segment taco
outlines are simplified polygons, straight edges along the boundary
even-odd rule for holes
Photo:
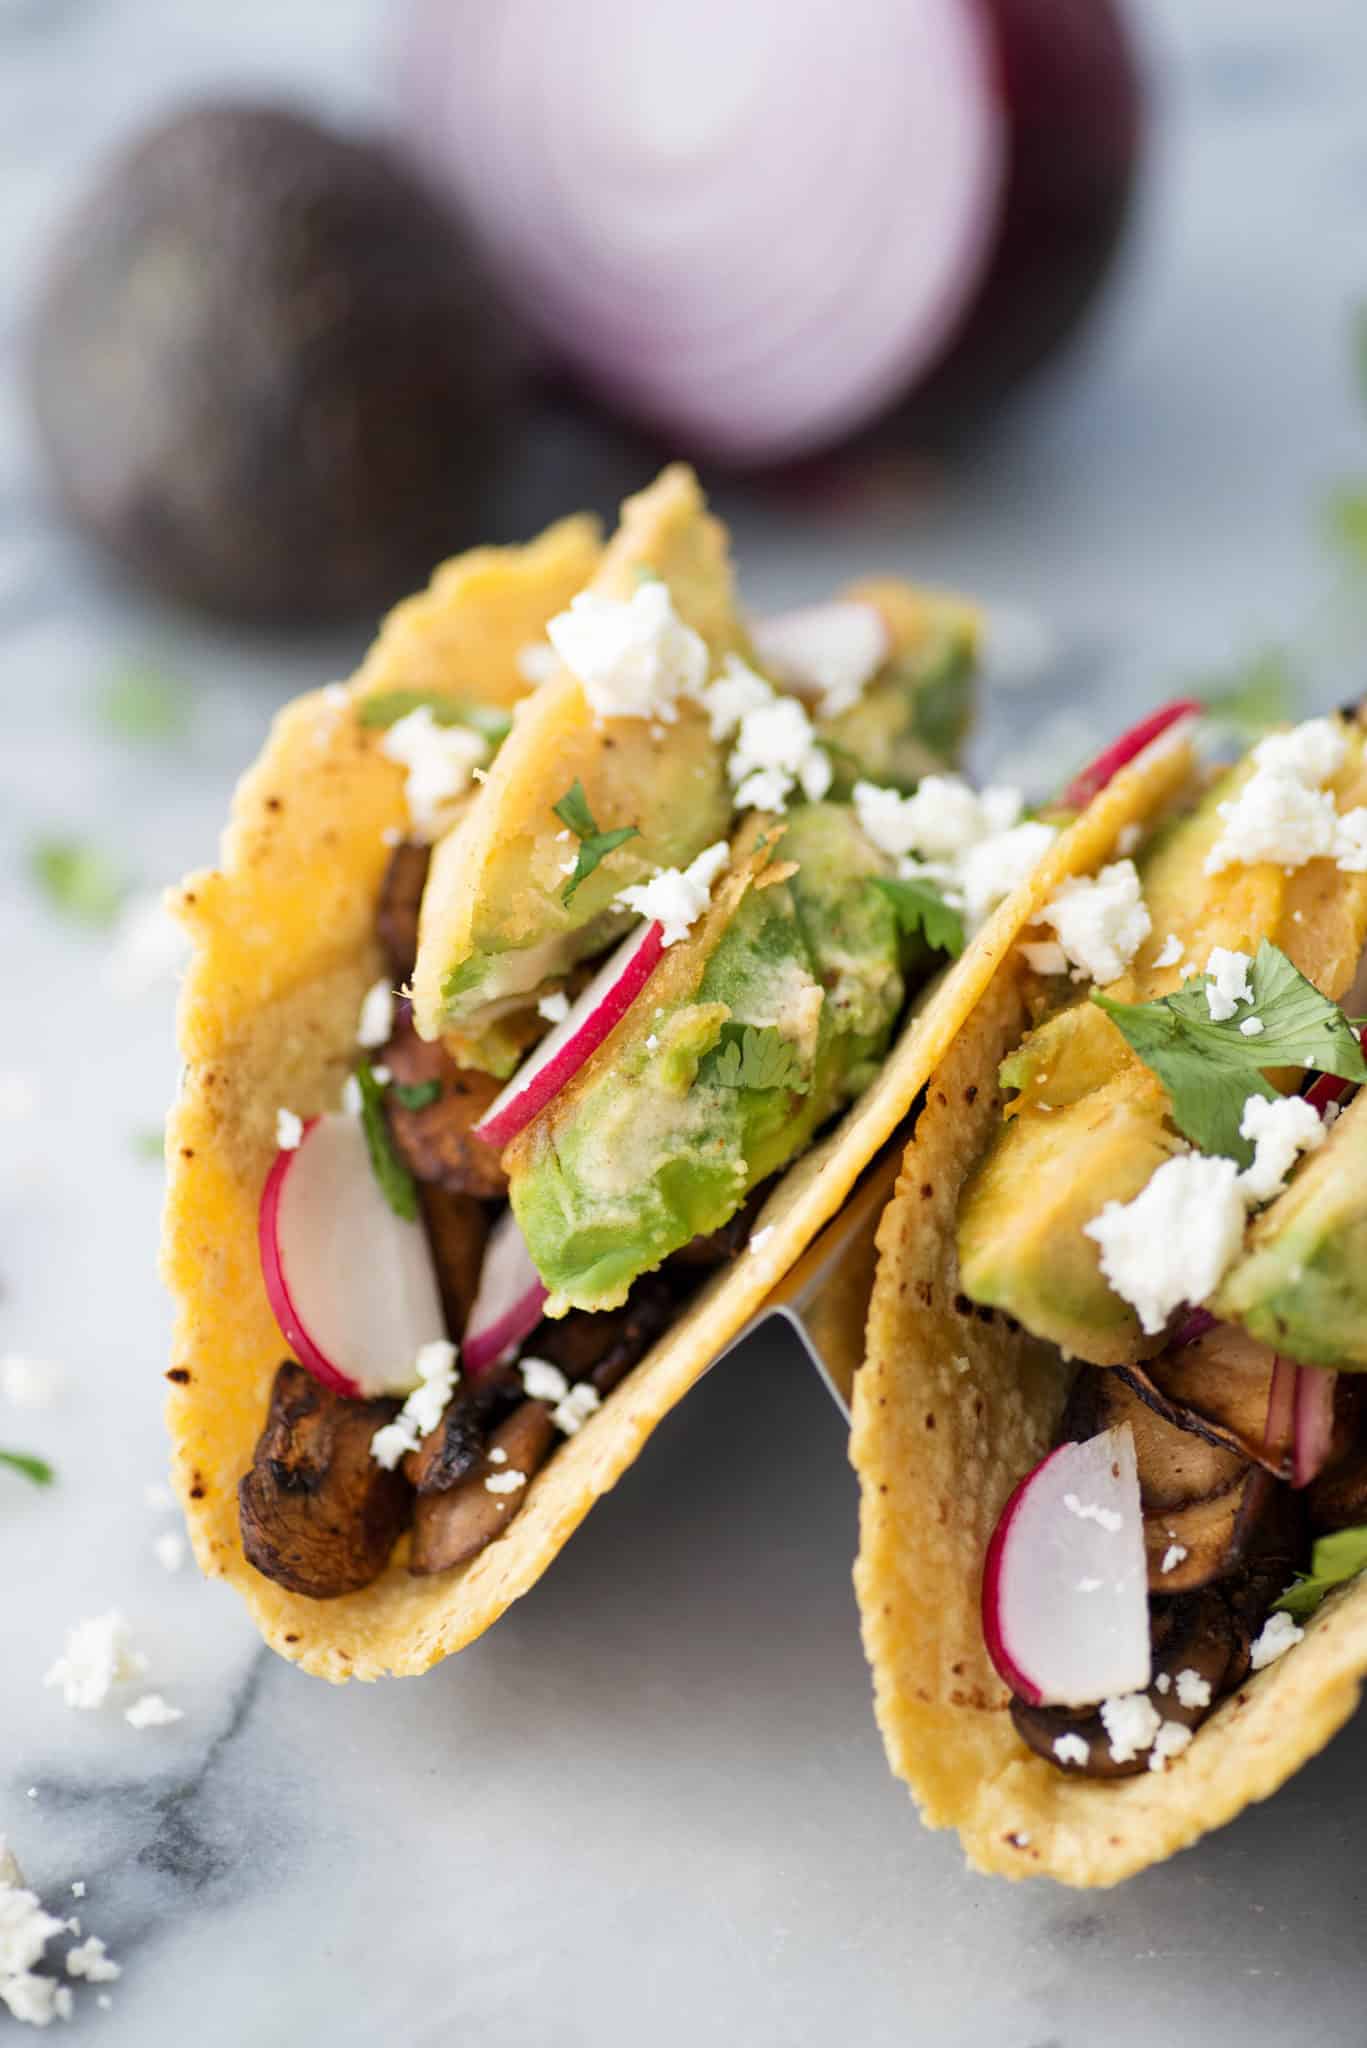
[[[1275,1790],[1347,1720],[1367,1669],[1367,1592],[1349,1583],[1367,1561],[1367,1421],[1356,1376],[1367,1363],[1367,1072],[1357,1034],[1367,927],[1367,777],[1363,717],[1350,712],[1266,736],[1235,765],[1196,773],[1142,816],[1120,861],[1077,838],[1068,877],[1001,961],[915,1113],[895,1195],[882,1219],[864,1363],[856,1379],[852,1455],[862,1488],[856,1583],[884,1745],[930,1826],[957,1828],[970,1863],[987,1871],[1103,1887],[1167,1856]]]
[[[484,550],[454,562],[390,618],[356,678],[288,705],[238,790],[218,869],[189,878],[175,903],[196,944],[180,1007],[183,1084],[170,1120],[164,1268],[178,1307],[169,1415],[177,1479],[201,1567],[237,1587],[273,1648],[328,1679],[421,1671],[476,1636],[535,1580],[662,1417],[747,1323],[890,1136],[985,983],[1013,916],[1006,899],[1051,835],[1002,790],[979,797],[944,767],[965,729],[977,623],[966,604],[875,579],[833,602],[747,628],[735,604],[725,538],[688,471],[674,468],[629,504],[606,548],[588,519],[566,520],[526,548]],[[916,792],[954,813],[948,839],[977,851],[977,879],[960,892],[899,874],[894,812]],[[1131,778],[1130,809],[1156,801],[1174,770],[1160,762]]]

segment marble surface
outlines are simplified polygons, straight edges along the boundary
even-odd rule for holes
[[[48,521],[36,486],[13,371],[21,310],[46,233],[108,139],[174,95],[208,81],[306,89],[350,114],[384,103],[375,0],[241,0],[228,10],[130,0],[0,0],[0,1059],[34,1086],[36,1113],[0,1124],[0,1346],[59,1360],[68,1376],[59,1406],[0,1426],[60,1464],[60,1487],[40,1495],[0,1476],[0,1825],[50,1902],[84,1879],[84,1918],[125,1965],[106,2012],[83,1990],[75,2026],[110,2043],[356,2042],[687,2045],[703,2027],[745,2044],[928,2042],[1018,2048],[1274,2042],[1296,2027],[1327,2048],[1360,2043],[1364,1722],[1354,1725],[1271,1805],[1116,1895],[1079,1896],[969,1877],[952,1839],[924,1834],[882,1765],[849,1589],[855,1499],[836,1413],[787,1340],[753,1342],[674,1416],[539,1588],[480,1645],[421,1682],[331,1691],[263,1653],[230,1595],[155,1561],[161,1517],[142,1500],[164,1464],[159,1408],[168,1319],[153,1270],[160,1174],[134,1152],[174,1078],[166,988],[120,996],[105,942],[55,924],[23,881],[25,847],[42,831],[88,832],[150,886],[211,855],[228,788],[276,701],[346,668],[360,637],[283,644],[228,635],[158,611],[112,582]],[[1154,0],[1141,11],[1162,104],[1145,207],[1121,285],[1088,340],[960,474],[888,485],[836,516],[750,498],[734,502],[750,592],[763,601],[817,588],[870,559],[961,582],[1051,623],[1058,660],[1036,688],[993,693],[980,754],[1037,774],[1173,683],[1287,632],[1306,646],[1325,701],[1361,680],[1313,522],[1326,483],[1367,463],[1367,423],[1348,374],[1348,308],[1367,287],[1367,18],[1354,0]],[[40,1682],[72,1619],[119,1605],[183,1722],[137,1734],[114,1712],[72,1714]],[[149,656],[193,682],[193,730],[179,747],[134,747],[101,733],[93,707],[116,666]]]

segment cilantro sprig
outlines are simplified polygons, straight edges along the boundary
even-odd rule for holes
[[[443,1084],[435,1078],[420,1083],[412,1084],[397,1082],[391,1084],[391,1093],[406,1110],[417,1111],[426,1108],[440,1098]]]
[[[946,902],[942,894],[933,884],[921,879],[899,879],[875,878],[874,885],[891,902],[901,935],[910,938],[922,934],[931,949],[958,957],[965,945],[965,931],[962,916]]]
[[[567,792],[551,809],[579,842],[576,866],[562,893],[562,901],[568,907],[582,883],[592,874],[607,855],[631,839],[640,836],[639,826],[633,824],[607,831],[600,831],[592,812],[580,779],[576,778]]]
[[[1333,1074],[1355,1084],[1367,1081],[1367,1062],[1352,1026],[1340,1008],[1313,987],[1281,950],[1264,940],[1249,968],[1252,1004],[1218,1023],[1209,1015],[1206,975],[1188,980],[1180,991],[1142,1005],[1123,1004],[1094,991],[1091,999],[1110,1016],[1138,1057],[1160,1077],[1172,1098],[1173,1118],[1180,1131],[1203,1152],[1225,1155],[1246,1166],[1253,1157],[1253,1145],[1239,1134],[1244,1105],[1252,1093],[1273,1101],[1279,1095],[1263,1070],[1288,1066]],[[1264,1025],[1261,1034],[1245,1037],[1239,1025],[1254,1016]]]
[[[127,663],[110,676],[99,692],[95,707],[101,724],[118,737],[133,741],[163,742],[181,738],[188,728],[190,707],[186,683],[151,662]]]
[[[33,1455],[0,1449],[0,1465],[15,1471],[37,1486],[48,1486],[54,1483],[56,1474],[53,1467],[45,1460]]]
[[[1313,1548],[1310,1573],[1302,1575],[1273,1603],[1274,1609],[1286,1612],[1299,1621],[1312,1614],[1329,1592],[1367,1568],[1367,1527],[1358,1526],[1340,1530],[1316,1540]]]
[[[71,919],[95,927],[107,927],[115,921],[126,894],[125,876],[110,857],[90,844],[73,837],[44,837],[35,842],[29,850],[28,862],[31,878],[55,909]]]
[[[722,1043],[709,1058],[706,1067],[707,1076],[718,1085],[730,1088],[764,1089],[783,1088],[805,1093],[808,1083],[802,1071],[801,1057],[793,1043],[774,1026],[726,1027]]]
[[[416,1221],[418,1216],[418,1197],[415,1180],[395,1147],[384,1113],[384,1089],[368,1062],[361,1062],[356,1071],[361,1097],[361,1118],[372,1170],[388,1205],[403,1221]]]
[[[440,726],[466,726],[478,732],[496,747],[511,731],[511,719],[505,712],[471,701],[453,698],[444,694],[409,689],[378,693],[363,699],[357,707],[357,720],[366,729],[388,729],[415,711],[425,709],[431,712],[434,723]]]

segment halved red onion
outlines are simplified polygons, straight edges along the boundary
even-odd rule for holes
[[[1060,799],[1061,807],[1071,810],[1081,810],[1096,797],[1118,773],[1150,745],[1181,720],[1201,716],[1204,707],[1199,700],[1187,698],[1172,701],[1140,721],[1109,746],[1072,780]]]
[[[1292,1458],[1292,1485],[1297,1488],[1307,1486],[1325,1466],[1332,1446],[1337,1373],[1333,1370],[1301,1365],[1297,1369],[1295,1390],[1294,1439]]]
[[[1274,1360],[1270,1382],[1267,1418],[1264,1435],[1265,1449],[1281,1471],[1289,1470],[1295,1426],[1297,1379],[1298,1368],[1294,1362],[1279,1355]]]
[[[423,1224],[403,1220],[389,1207],[372,1169],[360,1118],[333,1113],[308,1122],[298,1147],[279,1151],[265,1183],[258,1213],[258,1245],[267,1297],[283,1336],[300,1363],[324,1384],[346,1395],[403,1394],[416,1386],[415,1360],[421,1347],[446,1335],[438,1285]]]
[[[1081,1443],[1066,1443],[1049,1454],[1013,1491],[993,1533],[983,1570],[982,1615],[986,1648],[1005,1684],[1030,1704],[1084,1705],[1143,1689],[1149,1683],[1151,1659],[1143,1520],[1131,1428],[1127,1423]]]
[[[1209,1311],[1203,1308],[1189,1309],[1174,1332],[1171,1342],[1171,1348],[1180,1349],[1196,1342],[1217,1324],[1217,1318]]]
[[[535,1268],[513,1210],[508,1209],[495,1225],[487,1243],[478,1285],[462,1344],[462,1362],[466,1371],[474,1375],[508,1355],[539,1323],[548,1291]]]
[[[634,929],[611,955],[571,1007],[566,1017],[541,1040],[472,1132],[480,1140],[500,1148],[507,1145],[566,1084],[603,1041],[644,988],[664,952],[664,926],[657,919]]]

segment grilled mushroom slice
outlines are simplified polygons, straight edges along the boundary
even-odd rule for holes
[[[353,1400],[326,1389],[297,1363],[285,1362],[276,1373],[267,1420],[249,1470],[239,1485],[239,1516],[244,1553],[255,1569],[294,1592],[322,1600],[353,1592],[371,1583],[383,1570],[412,1510],[412,1493],[402,1473],[389,1473],[369,1455],[373,1433],[398,1413],[394,1400]]]
[[[1280,1451],[1267,1449],[1266,1429],[1275,1353],[1233,1326],[1218,1323],[1193,1342],[1167,1351],[1142,1365],[1118,1368],[1134,1391],[1165,1420],[1245,1459],[1264,1464],[1277,1478],[1286,1476]]]
[[[420,1039],[412,1022],[411,1006],[405,1000],[396,1006],[395,1031],[379,1056],[397,1085],[436,1093],[422,1107],[407,1107],[393,1086],[386,1092],[386,1111],[393,1140],[417,1180],[456,1193],[496,1200],[506,1195],[508,1183],[496,1150],[472,1136],[472,1129],[496,1097],[502,1084],[494,1077],[458,1067],[441,1045]]]
[[[1238,1647],[1236,1629],[1225,1601],[1217,1591],[1208,1590],[1154,1603],[1151,1623],[1153,1643],[1152,1677],[1147,1696],[1161,1718],[1195,1729],[1228,1687]],[[1013,1725],[1034,1753],[1072,1774],[1102,1779],[1126,1777],[1150,1768],[1148,1751],[1121,1762],[1112,1755],[1109,1736],[1098,1710],[1034,1707],[1014,1698],[1011,1708]],[[1071,1743],[1060,1757],[1056,1744],[1065,1737],[1080,1739],[1087,1747],[1086,1761],[1079,1760]]]
[[[402,842],[393,849],[382,883],[376,921],[376,932],[385,960],[388,976],[396,987],[410,982],[417,957],[420,908],[430,862],[430,848],[417,842]]]
[[[573,1310],[561,1319],[544,1322],[527,1342],[526,1351],[559,1366],[570,1380],[589,1379],[601,1396],[613,1390],[675,1318],[679,1301],[669,1282],[657,1273],[639,1278],[621,1309],[592,1313]]]
[[[447,1331],[454,1339],[462,1336],[475,1298],[490,1224],[490,1210],[474,1196],[452,1193],[431,1184],[419,1187],[419,1198],[436,1270]]]
[[[1311,1528],[1318,1535],[1367,1524],[1367,1448],[1359,1448],[1337,1463],[1330,1466],[1313,1481],[1307,1492],[1307,1506]]]
[[[409,1568],[414,1575],[428,1575],[452,1568],[473,1558],[508,1525],[526,1499],[526,1484],[548,1456],[556,1432],[546,1403],[524,1399],[492,1432],[485,1452],[457,1485],[418,1493]]]
[[[439,1424],[403,1462],[406,1475],[419,1494],[448,1490],[460,1484],[483,1459],[491,1431],[503,1421],[522,1400],[522,1380],[515,1366],[504,1366],[481,1375],[477,1380],[463,1382],[445,1410]]]

